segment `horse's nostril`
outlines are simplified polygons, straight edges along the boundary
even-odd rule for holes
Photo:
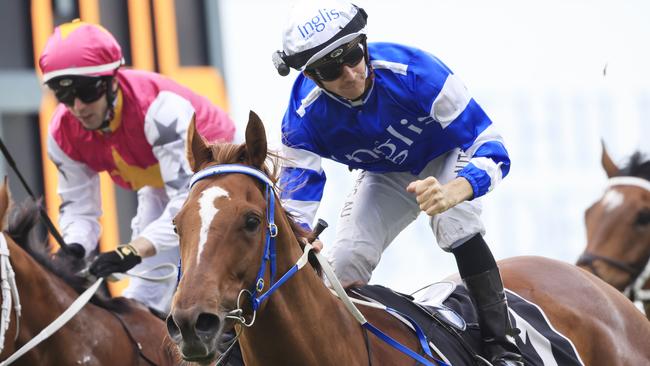
[[[218,332],[220,325],[220,320],[218,316],[214,314],[208,313],[202,313],[198,316],[195,327],[197,334],[212,335]]]
[[[171,314],[166,318],[166,324],[168,332],[172,340],[178,340],[181,338],[181,334],[180,329],[175,322]]]

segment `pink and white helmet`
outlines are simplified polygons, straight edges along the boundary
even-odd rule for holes
[[[43,74],[44,83],[61,76],[110,76],[124,63],[121,47],[112,35],[104,28],[99,25],[86,23],[77,19],[71,22],[63,24],[55,28],[54,32],[48,40],[39,60],[39,65]]]

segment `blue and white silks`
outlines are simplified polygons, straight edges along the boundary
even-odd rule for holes
[[[421,50],[391,43],[370,43],[368,47],[374,74],[374,82],[362,101],[351,102],[327,92],[301,74],[294,83],[289,104],[282,123],[283,155],[287,160],[281,174],[282,199],[285,207],[303,224],[311,225],[322,197],[326,176],[321,166],[321,158],[325,157],[354,168],[375,172],[409,172],[416,175],[432,160],[457,147],[461,148],[471,161],[457,174],[470,182],[475,199],[492,190],[509,172],[510,160],[502,139],[483,110],[471,96],[459,78],[434,56]]]

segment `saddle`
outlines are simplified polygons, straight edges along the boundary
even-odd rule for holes
[[[431,285],[419,292],[417,298],[377,285],[368,285],[360,287],[353,287],[348,290],[351,296],[363,300],[378,303],[395,310],[400,314],[393,315],[412,329],[411,321],[415,322],[424,333],[431,348],[447,363],[453,365],[472,365],[481,364],[478,355],[482,355],[482,343],[476,310],[465,287],[452,282],[440,282]],[[551,365],[584,365],[570,340],[555,330],[548,320],[541,308],[506,289],[512,324],[521,331],[516,340],[526,365],[538,366]]]

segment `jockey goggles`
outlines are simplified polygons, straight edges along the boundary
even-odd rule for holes
[[[305,71],[306,73],[315,78],[322,81],[332,81],[337,79],[342,75],[344,65],[351,67],[355,67],[364,59],[365,53],[364,49],[361,43],[364,37],[359,37],[346,45],[342,48],[337,48],[322,60],[309,66]]]
[[[52,89],[57,100],[65,105],[70,106],[74,105],[74,101],[77,97],[82,102],[86,104],[93,103],[102,97],[107,92],[107,82],[104,78],[88,77],[78,77],[76,78],[63,78],[49,82],[48,85]]]

